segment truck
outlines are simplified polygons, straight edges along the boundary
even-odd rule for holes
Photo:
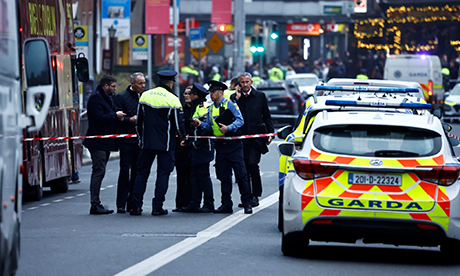
[[[444,92],[441,62],[438,56],[421,54],[416,55],[412,54],[404,54],[402,55],[389,55],[386,59],[383,78],[386,80],[407,81],[416,82],[422,87],[426,102],[431,104],[436,107],[441,107],[444,102]]]
[[[41,37],[29,37],[25,39],[20,33],[24,30],[20,18],[19,1],[0,0],[0,123],[0,196],[1,200],[0,217],[0,275],[14,275],[18,267],[20,251],[20,231],[23,193],[23,176],[27,175],[23,154],[24,150],[23,143],[24,134],[40,132],[49,115],[49,109],[52,102],[56,87],[55,74],[53,70],[49,41]],[[37,23],[43,32],[48,30],[45,23],[41,21]],[[84,79],[84,73],[84,67],[79,74]],[[81,64],[86,64],[83,59]]]
[[[59,137],[80,136],[80,110],[78,80],[86,81],[78,76],[83,77],[82,72],[88,72],[87,68],[82,67],[84,58],[79,59],[76,55],[74,37],[74,31],[72,17],[72,0],[18,0],[19,4],[20,26],[20,38],[22,42],[32,38],[42,38],[48,42],[53,82],[53,92],[49,109],[43,127],[32,132],[24,132],[25,138]],[[52,192],[62,193],[68,191],[68,178],[82,166],[83,148],[81,140],[44,140],[24,143],[23,152],[23,165],[26,172],[23,179],[24,193],[28,200],[41,200],[44,187],[50,187]]]

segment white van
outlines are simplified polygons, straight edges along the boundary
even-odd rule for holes
[[[384,74],[383,78],[387,80],[410,81],[419,83],[423,90],[426,101],[434,105],[439,105],[443,104],[444,98],[443,78],[441,71],[442,69],[439,57],[432,55],[389,55],[386,60]]]

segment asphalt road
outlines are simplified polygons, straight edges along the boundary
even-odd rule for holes
[[[445,261],[437,248],[403,247],[379,245],[324,243],[314,242],[308,255],[301,258],[284,257],[281,251],[281,234],[277,228],[278,155],[275,144],[271,144],[269,153],[262,157],[261,167],[264,190],[261,204],[252,215],[245,215],[237,206],[239,199],[237,184],[234,185],[233,199],[235,211],[232,215],[171,213],[162,217],[150,216],[155,177],[155,163],[152,170],[144,200],[144,214],[138,218],[125,214],[115,214],[99,216],[89,215],[89,181],[91,166],[84,166],[80,172],[82,183],[71,185],[68,193],[56,195],[46,190],[42,202],[25,202],[23,206],[21,233],[21,252],[20,267],[16,275],[303,275],[460,275],[460,265]],[[118,172],[118,160],[109,161],[101,193],[101,202],[115,209],[116,187]],[[176,175],[174,170],[171,176],[165,206],[170,211],[175,205]],[[216,207],[220,206],[220,185],[211,168]],[[460,125],[454,125],[453,133],[460,136]]]

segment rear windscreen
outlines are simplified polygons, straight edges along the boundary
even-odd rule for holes
[[[268,96],[284,96],[286,94],[286,90],[283,88],[275,89],[269,88],[271,89],[264,89],[258,88],[258,90],[263,92]]]
[[[441,137],[438,133],[422,129],[405,127],[393,126],[357,125],[345,125],[341,126],[334,126],[324,127],[316,129],[313,138],[313,145],[320,150],[332,153],[360,156],[387,157],[413,157],[430,156],[439,152],[441,148]]]
[[[317,80],[313,78],[293,78],[295,79],[291,79],[299,86],[314,86],[318,84],[318,80]]]

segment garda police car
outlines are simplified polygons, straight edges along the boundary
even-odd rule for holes
[[[378,100],[390,104],[398,104],[404,102],[416,102],[426,103],[417,96],[418,92],[418,88],[398,88],[380,87],[367,85],[363,86],[359,85],[351,86],[331,86],[317,86],[314,95],[307,100],[304,109],[293,128],[287,127],[281,130],[278,137],[288,142],[293,142],[298,149],[303,141],[304,135],[309,129],[317,114],[324,110],[339,110],[344,108],[340,106],[326,105],[326,101],[331,99],[354,100]],[[279,196],[278,228],[282,232],[283,224],[283,215],[282,211],[283,197],[283,192],[286,174],[288,170],[287,165],[288,165],[286,156],[281,155],[279,161]],[[360,106],[355,107],[347,107],[359,110],[368,109],[368,107]],[[398,110],[398,112],[402,112],[413,113],[413,110],[408,109]],[[428,114],[426,110],[418,110],[417,113]]]
[[[444,126],[438,118],[430,114],[419,114],[418,110],[432,108],[429,104],[392,101],[380,98],[366,99],[362,96],[353,100],[342,97],[337,99],[326,98],[324,105],[330,107],[319,111],[310,119],[303,132],[304,137],[299,149],[292,141],[279,144],[279,151],[285,159],[286,172],[283,180],[282,207],[282,250],[285,255],[294,255],[305,252],[310,240],[319,241],[352,242],[362,238],[364,243],[380,243],[400,245],[441,246],[442,252],[452,252],[460,248],[460,183],[458,179],[460,171],[460,163],[454,156],[452,146],[459,142],[446,136]]]

